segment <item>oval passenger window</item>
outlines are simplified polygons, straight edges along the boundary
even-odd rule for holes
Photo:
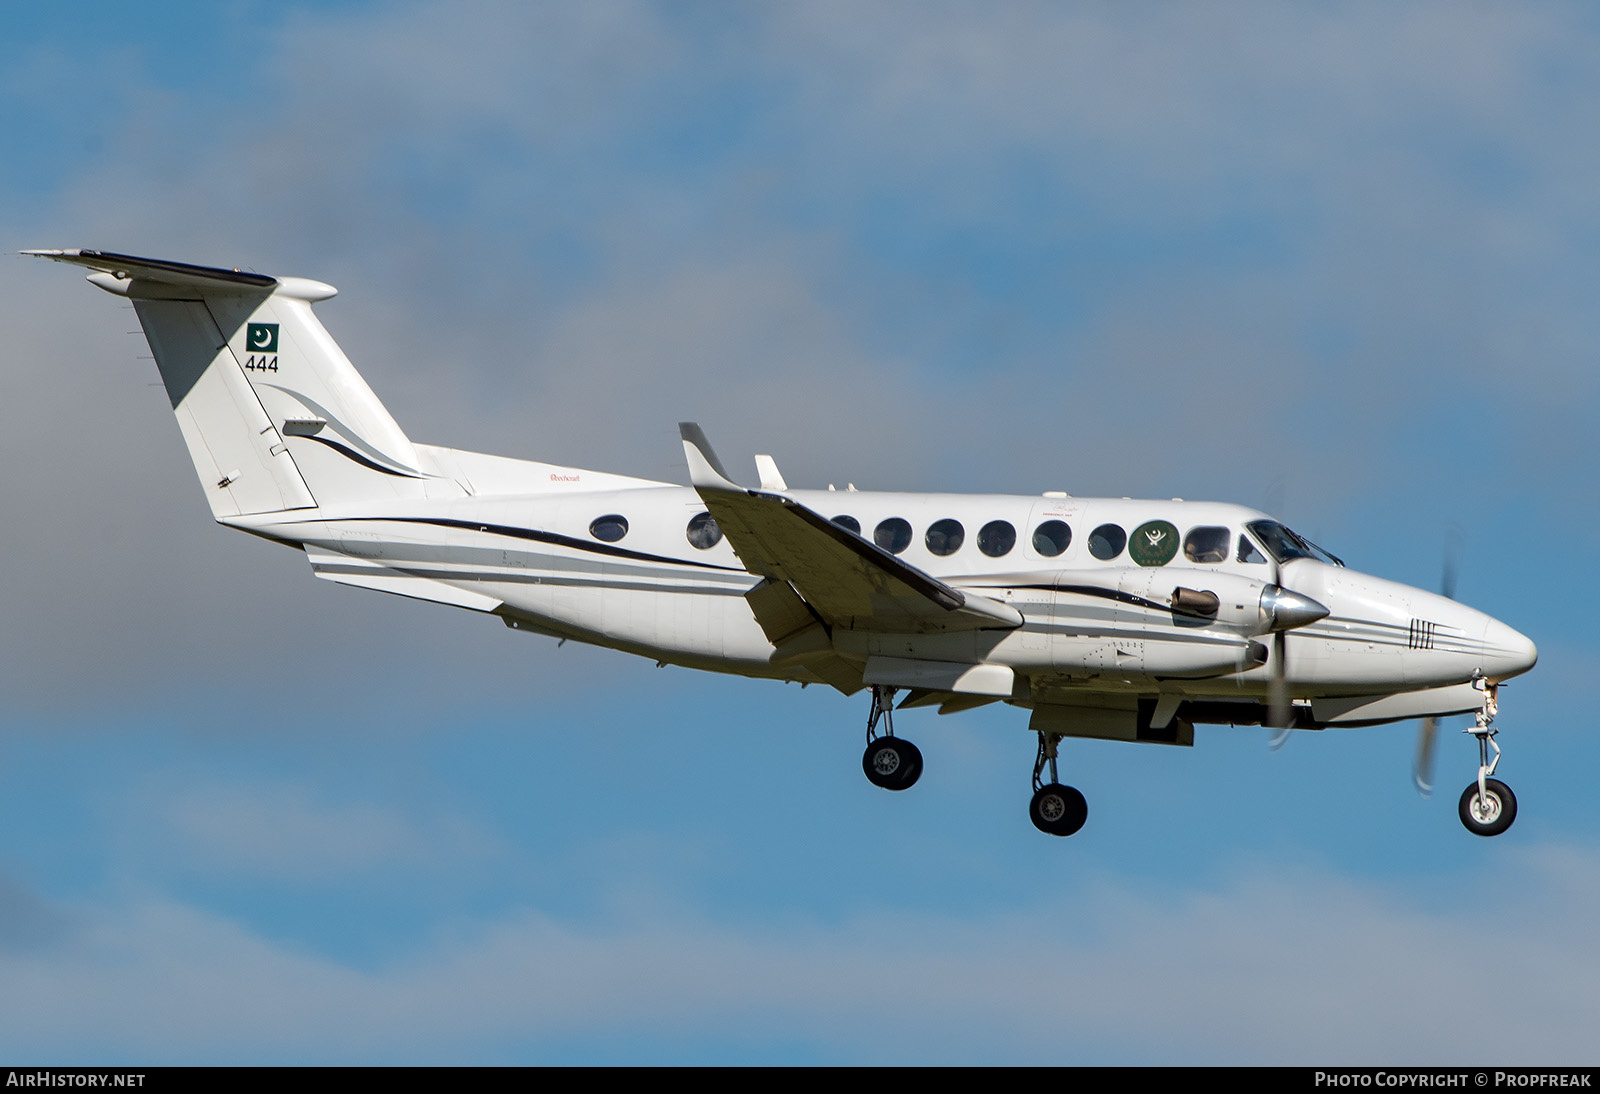
[[[701,512],[689,521],[686,531],[686,537],[691,545],[700,550],[710,549],[722,540],[723,534],[720,528],[708,512]]]
[[[1010,552],[1016,541],[1016,530],[1012,524],[1003,520],[995,520],[984,525],[980,530],[977,537],[978,547],[983,554],[989,557],[1001,557]]]
[[[901,518],[888,518],[878,524],[874,533],[874,542],[880,547],[897,555],[905,550],[911,542],[912,530],[909,522]]]
[[[1095,528],[1089,535],[1088,546],[1092,556],[1101,560],[1110,560],[1119,556],[1126,545],[1127,538],[1125,530],[1119,525],[1108,523]]]
[[[938,521],[929,527],[925,535],[925,543],[929,551],[936,556],[949,556],[959,549],[964,541],[964,529],[961,523],[953,519],[947,518]]]
[[[1184,554],[1189,561],[1197,563],[1220,563],[1226,561],[1232,537],[1230,529],[1218,526],[1202,526],[1191,529],[1187,534],[1184,541]]]
[[[1071,543],[1071,528],[1062,520],[1050,520],[1042,523],[1034,530],[1032,541],[1034,550],[1039,554],[1046,557],[1056,557],[1063,553]]]
[[[595,538],[602,541],[613,543],[619,541],[627,534],[629,526],[627,519],[623,516],[616,514],[608,514],[596,518],[589,527],[590,534]]]

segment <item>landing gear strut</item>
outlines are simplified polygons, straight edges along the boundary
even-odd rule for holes
[[[921,753],[913,743],[894,736],[892,720],[893,701],[896,687],[875,684],[872,688],[872,705],[867,724],[867,746],[863,756],[863,770],[868,780],[876,786],[895,791],[908,789],[919,779],[923,765]],[[884,736],[878,736],[876,731],[880,720],[884,726]]]
[[[1509,829],[1516,817],[1517,802],[1509,787],[1492,777],[1500,761],[1501,750],[1494,740],[1497,731],[1492,725],[1497,712],[1497,685],[1489,684],[1480,677],[1474,684],[1484,690],[1484,703],[1476,718],[1475,725],[1467,731],[1478,739],[1480,762],[1478,778],[1464,790],[1459,803],[1459,818],[1470,833],[1485,837],[1495,836]],[[1488,754],[1493,749],[1493,760]]]
[[[1088,810],[1085,798],[1076,788],[1059,784],[1057,766],[1057,747],[1061,738],[1060,734],[1041,731],[1039,735],[1039,746],[1033,773],[1034,794],[1029,807],[1030,819],[1039,830],[1048,834],[1064,837],[1072,835],[1081,829],[1086,821]],[[1042,773],[1047,765],[1050,772],[1050,783],[1042,783]]]

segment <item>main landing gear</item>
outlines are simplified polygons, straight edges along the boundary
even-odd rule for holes
[[[872,688],[872,704],[867,723],[867,745],[862,760],[863,772],[873,785],[894,791],[906,790],[915,784],[922,773],[923,761],[920,751],[913,743],[894,735],[892,710],[896,687],[875,684]],[[1063,735],[1041,731],[1033,776],[1034,794],[1029,807],[1030,818],[1039,831],[1065,838],[1079,831],[1087,821],[1088,807],[1084,797],[1077,789],[1058,783],[1057,747]],[[1043,783],[1042,775],[1048,765],[1051,782]],[[883,735],[877,734],[881,722]]]
[[[1477,780],[1463,791],[1459,804],[1460,819],[1468,831],[1476,835],[1487,837],[1498,835],[1507,830],[1515,820],[1517,809],[1516,798],[1508,786],[1493,777],[1502,753],[1493,739],[1497,732],[1492,725],[1497,712],[1497,686],[1480,679],[1473,682],[1484,690],[1484,705],[1477,715],[1475,725],[1467,731],[1477,737],[1480,754],[1480,766]],[[1489,756],[1491,748],[1494,754],[1492,761]]]
[[[1057,747],[1061,738],[1060,734],[1039,732],[1039,746],[1033,773],[1034,794],[1029,807],[1030,819],[1041,832],[1062,837],[1069,836],[1080,830],[1086,822],[1088,811],[1086,799],[1076,788],[1059,784],[1057,766]],[[1051,782],[1042,784],[1041,777],[1048,764]]]
[[[920,750],[910,742],[894,735],[892,713],[895,687],[875,684],[872,688],[872,705],[867,725],[867,746],[863,756],[863,771],[873,785],[894,791],[906,790],[915,784],[922,772],[923,762]],[[884,725],[884,736],[878,736],[876,731],[880,720]]]

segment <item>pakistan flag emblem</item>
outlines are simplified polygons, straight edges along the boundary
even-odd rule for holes
[[[1140,526],[1129,539],[1128,549],[1130,555],[1138,565],[1147,567],[1164,565],[1174,557],[1178,546],[1178,539],[1176,527],[1167,521],[1150,521]]]
[[[272,354],[278,352],[279,324],[273,323],[249,323],[247,327],[247,352]]]

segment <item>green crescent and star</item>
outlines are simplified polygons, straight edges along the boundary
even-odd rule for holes
[[[279,323],[248,323],[247,328],[247,351],[251,353],[276,353],[278,349]]]

